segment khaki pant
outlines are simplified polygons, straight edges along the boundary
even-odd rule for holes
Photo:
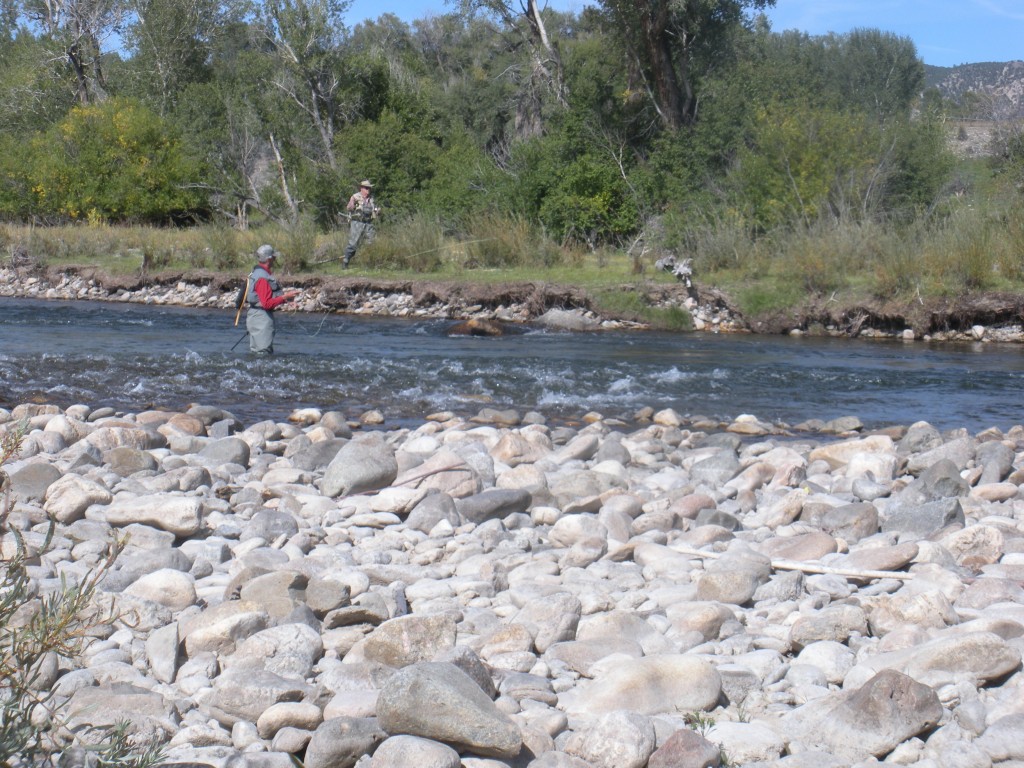
[[[246,327],[249,334],[250,352],[260,354],[272,354],[275,326],[273,315],[262,308],[250,307],[246,317]]]
[[[344,252],[344,258],[343,262],[346,267],[354,255],[359,245],[364,241],[368,244],[373,242],[375,235],[375,230],[372,222],[364,222],[353,220],[350,224],[350,232],[348,242]]]

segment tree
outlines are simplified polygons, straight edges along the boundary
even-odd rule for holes
[[[451,3],[457,2],[463,15],[467,18],[480,14],[498,19],[504,31],[514,33],[529,53],[530,71],[528,78],[523,78],[516,118],[517,135],[521,137],[539,136],[544,130],[542,110],[545,93],[550,94],[561,109],[568,107],[568,92],[558,43],[549,34],[537,0],[521,0],[517,8],[507,0],[447,0]]]
[[[341,97],[345,71],[343,53],[346,30],[343,20],[352,0],[266,0],[253,6],[255,19],[259,30],[270,44],[281,67],[271,81],[308,119],[319,137],[321,155],[333,171],[338,168],[334,151],[334,134],[339,123],[354,115],[347,114]]]
[[[120,28],[126,17],[128,10],[124,0],[5,0],[6,13],[27,23],[31,28],[40,30],[42,36],[52,48],[53,55],[67,63],[75,76],[77,100],[83,105],[106,99],[107,90],[102,64],[102,52],[105,41]]]
[[[917,55],[916,48],[911,39],[875,29],[856,29],[842,36],[829,35],[824,41],[826,47],[833,55],[829,57],[831,87],[843,96],[846,106],[859,107],[877,116],[879,120],[904,117],[924,88],[925,73],[923,64]]]
[[[140,82],[140,94],[162,115],[166,115],[183,87],[189,83],[204,80],[208,75],[207,61],[211,53],[209,42],[211,36],[224,25],[225,10],[219,0],[129,0],[135,18],[125,31],[124,42],[132,54],[133,68]]]
[[[697,109],[695,82],[701,66],[708,67],[721,53],[735,28],[743,23],[747,9],[759,10],[776,5],[774,0],[601,0],[601,5],[609,15],[622,41],[637,88],[645,92],[665,127],[674,131],[693,123]]]

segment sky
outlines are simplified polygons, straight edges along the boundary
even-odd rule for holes
[[[796,29],[814,35],[844,33],[856,28],[875,28],[911,38],[915,44],[918,54],[926,64],[948,67],[966,63],[1024,60],[1024,0],[777,0],[775,7],[767,12],[774,31]],[[391,0],[385,4],[378,0],[353,0],[347,19],[351,27],[364,18],[375,18],[384,12],[392,13],[408,22],[428,16],[450,12],[453,7],[440,0]],[[580,11],[587,3],[583,0],[548,0],[551,6],[560,10]]]

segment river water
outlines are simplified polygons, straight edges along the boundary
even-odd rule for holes
[[[371,318],[326,314],[279,313],[275,356],[254,358],[247,354],[243,326],[233,327],[233,311],[128,304],[0,299],[0,407],[33,401],[113,407],[127,412],[163,406],[178,410],[193,402],[226,408],[247,423],[264,418],[282,420],[296,407],[314,406],[356,415],[372,407],[382,411],[390,423],[415,423],[431,412],[449,410],[470,416],[485,407],[538,410],[554,420],[575,419],[590,411],[627,419],[641,406],[727,420],[744,413],[787,424],[856,414],[870,427],[927,421],[943,430],[962,426],[974,431],[1024,424],[1024,347],[1007,344],[969,344],[641,332],[566,333],[536,329],[495,338],[447,336],[450,321]]]

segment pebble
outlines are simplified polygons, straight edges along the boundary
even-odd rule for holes
[[[716,428],[651,408],[640,425],[611,428],[596,413],[575,427],[550,428],[538,417],[498,411],[467,419],[444,413],[415,427],[365,430],[328,411],[304,407],[282,421],[245,425],[221,410],[197,405],[176,414],[26,404],[0,411],[0,429],[29,420],[25,451],[3,467],[11,479],[12,516],[32,544],[48,514],[56,520],[53,542],[30,573],[40,594],[97,566],[113,533],[131,537],[100,585],[96,601],[122,615],[86,652],[48,667],[38,681],[67,702],[69,726],[83,729],[125,719],[132,729],[164,744],[167,762],[282,768],[296,760],[307,766],[547,768],[750,765],[758,768],[871,764],[881,759],[908,766],[987,765],[1024,760],[1021,656],[1024,643],[1024,431],[942,434],[923,423],[870,435],[856,418],[837,420],[793,439],[748,414]],[[0,546],[8,557],[17,540],[6,532]]]

